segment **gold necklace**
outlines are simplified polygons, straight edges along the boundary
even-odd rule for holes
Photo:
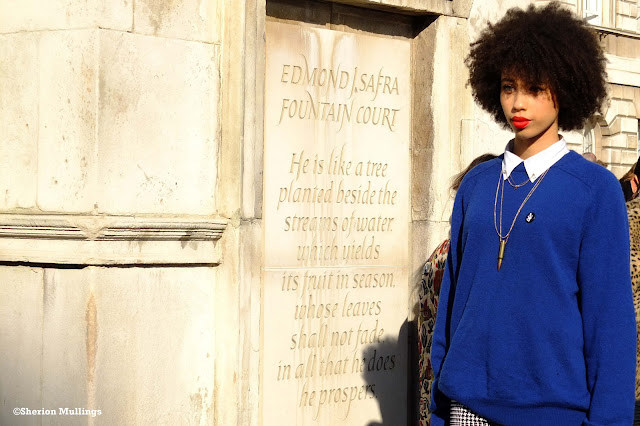
[[[512,181],[511,176],[510,174],[507,179],[510,185],[515,189],[517,189],[527,184],[530,180],[529,178],[525,181],[519,184],[516,184]]]
[[[500,243],[498,257],[498,271],[500,270],[504,256],[506,244],[515,224],[517,218],[525,204],[540,184],[547,173],[549,169],[547,169],[538,179],[521,204],[515,215],[510,227],[506,235],[502,236],[503,197],[504,198],[504,179],[500,172],[494,203],[494,226],[497,234],[498,234]],[[497,211],[497,202],[499,189],[502,188],[500,202],[500,221],[499,228],[498,230]]]

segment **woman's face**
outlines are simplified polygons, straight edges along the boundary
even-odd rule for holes
[[[508,73],[502,73],[500,99],[504,114],[515,134],[516,141],[525,141],[530,143],[540,141],[554,142],[558,140],[558,116],[559,110],[553,95],[547,85],[527,85],[519,78]]]

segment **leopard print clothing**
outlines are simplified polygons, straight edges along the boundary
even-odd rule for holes
[[[419,426],[430,426],[430,415],[429,408],[431,397],[431,384],[433,380],[433,372],[430,359],[430,352],[432,341],[439,295],[447,257],[450,241],[447,239],[438,246],[427,260],[424,269],[419,292],[419,303],[420,311],[418,317],[418,345],[419,354],[418,361],[419,373],[420,405]]]
[[[638,333],[640,337],[640,196],[627,203],[627,209],[630,229],[631,267],[632,288]],[[640,343],[637,347],[636,376],[636,387],[635,394],[636,400],[640,400]]]

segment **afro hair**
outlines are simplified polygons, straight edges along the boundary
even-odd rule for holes
[[[506,128],[508,124],[503,112],[500,101],[501,76],[503,71],[509,71],[530,86],[545,85],[549,87],[559,108],[559,127],[564,130],[582,129],[586,120],[600,109],[606,98],[606,59],[597,35],[584,20],[581,20],[555,2],[540,9],[531,5],[525,10],[517,8],[509,9],[503,18],[495,24],[489,24],[476,41],[472,43],[470,53],[465,61],[470,73],[469,83],[475,99],[481,107],[493,115],[494,119]]]

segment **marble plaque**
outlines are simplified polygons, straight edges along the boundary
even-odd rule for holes
[[[410,199],[410,44],[408,40],[344,32],[272,21],[266,24],[265,144],[264,151],[264,272],[261,395],[261,417],[263,425],[327,425],[406,424],[407,371],[407,342],[405,324],[408,311],[408,282]]]

